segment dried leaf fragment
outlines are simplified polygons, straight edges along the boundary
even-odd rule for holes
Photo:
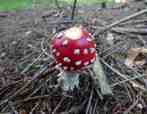
[[[108,32],[107,35],[107,39],[106,37],[108,44],[113,45],[114,43],[114,37],[112,33]]]
[[[23,109],[19,111],[19,114],[27,114],[27,112]]]
[[[130,68],[131,68],[136,65],[141,66],[145,64],[146,63],[146,59],[145,54],[147,54],[147,49],[143,47],[141,48],[132,48],[128,50],[127,60],[126,58],[125,62],[125,66],[126,65]]]

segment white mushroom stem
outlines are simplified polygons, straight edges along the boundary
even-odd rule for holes
[[[71,92],[74,88],[78,88],[79,86],[79,73],[75,72],[63,71],[63,74],[62,72],[61,77],[59,77],[58,81],[61,85],[61,86],[64,91],[68,91],[71,90]]]
[[[105,95],[111,94],[112,96],[112,92],[111,88],[108,83],[107,80],[106,76],[104,72],[101,64],[98,57],[97,58],[93,66],[93,70],[96,76],[96,85],[98,85],[99,83],[100,89],[102,94]]]

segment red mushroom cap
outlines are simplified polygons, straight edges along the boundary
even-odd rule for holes
[[[54,56],[56,61],[59,66],[61,66],[64,70],[71,71],[79,70],[86,67],[91,64],[96,60],[96,43],[92,40],[92,36],[88,31],[81,27],[71,27],[73,28],[68,29],[57,34],[53,39],[51,46],[53,56]]]

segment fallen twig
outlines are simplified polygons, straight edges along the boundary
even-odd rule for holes
[[[86,114],[89,114],[89,112],[92,100],[93,96],[93,90],[92,88],[89,99],[86,110]]]
[[[0,102],[0,106],[6,103],[10,100],[14,98],[15,97],[20,93],[34,81],[39,78],[44,71],[48,69],[48,65],[43,68],[40,69],[42,70],[40,70],[36,73],[35,74],[30,81],[29,79],[27,83],[26,81],[26,84],[18,90],[11,96],[7,99],[4,100]]]
[[[147,29],[145,28],[136,28],[122,27],[116,27],[109,29],[113,32],[122,33],[128,33],[141,34],[147,34]],[[97,28],[100,29],[101,29],[101,30],[105,28],[101,27]]]
[[[77,0],[74,0],[72,11],[71,20],[74,20],[75,13],[77,2]]]
[[[129,114],[129,113],[138,103],[140,99],[140,96],[137,96],[137,98],[135,102],[133,102],[133,103],[127,110],[122,113],[124,114]]]
[[[63,97],[57,105],[53,111],[52,114],[56,114],[57,111],[63,102],[66,98],[67,97]]]
[[[50,95],[44,95],[40,96],[37,96],[28,98],[14,102],[14,105],[19,104],[21,103],[30,101],[35,100],[44,99],[49,98]]]
[[[41,57],[44,53],[43,51],[37,58],[33,60],[33,62],[28,65],[21,73],[22,74],[23,74],[29,70],[33,64],[35,64]]]
[[[101,58],[100,59],[102,62],[104,64],[109,68],[115,73],[117,74],[124,79],[128,81],[133,85],[139,85],[132,80],[129,80],[128,76],[121,73],[116,69],[112,67]],[[137,86],[141,88],[140,89],[145,91],[146,89],[143,87]]]
[[[97,30],[94,34],[94,36],[97,35],[104,33],[105,31],[110,29],[115,26],[121,23],[129,20],[136,17],[141,15],[147,12],[147,9],[144,9],[131,15],[123,18],[117,21],[116,21],[113,23],[104,27],[102,30],[98,31]]]
[[[131,78],[120,81],[113,84],[110,86],[113,87],[127,82],[132,81],[136,79],[142,78],[146,76],[147,75],[142,75],[138,76],[138,75]]]

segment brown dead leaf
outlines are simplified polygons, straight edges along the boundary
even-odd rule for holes
[[[147,49],[142,47],[143,48],[132,48],[128,50],[127,60],[126,58],[125,62],[125,66],[126,65],[130,68],[131,68],[136,65],[139,66],[141,66],[145,64],[146,62],[145,54],[147,54]]]
[[[19,111],[19,114],[27,114],[27,112],[23,109]]]

